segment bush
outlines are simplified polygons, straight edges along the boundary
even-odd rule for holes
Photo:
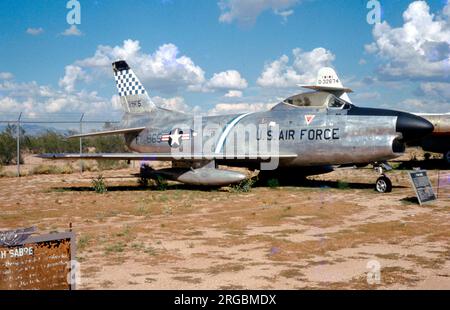
[[[98,172],[99,170],[96,164],[96,161],[88,160],[80,160],[78,163],[79,167],[81,164],[83,172],[84,171],[91,172]]]
[[[71,166],[73,165],[71,165],[67,163],[67,164],[63,165],[65,166],[60,166],[59,169],[60,174],[72,174],[74,172],[74,168]]]
[[[49,131],[38,136],[29,137],[28,148],[33,153],[74,153],[79,151],[79,140],[75,139],[65,139],[63,135],[49,130]]]
[[[168,182],[162,177],[161,176],[157,176],[155,180],[154,179],[155,183],[156,190],[163,191],[165,191],[166,190],[168,186]]]
[[[15,130],[15,126],[11,125],[9,125],[5,128],[4,132],[0,133],[0,162],[1,164],[5,164],[7,165],[15,163],[16,155],[16,145]]]
[[[15,177],[17,176],[17,172],[13,171],[10,171],[6,170],[4,171],[0,171],[0,177]]]
[[[274,178],[275,179],[270,179],[267,181],[267,185],[271,188],[276,188],[280,186],[279,180]]]
[[[253,186],[256,182],[256,180],[252,178],[251,178],[241,181],[239,184],[231,186],[231,191],[234,192],[241,193],[239,192],[247,193],[245,192],[250,192]]]
[[[350,185],[347,182],[339,181],[337,183],[337,188],[343,190],[350,189]]]
[[[149,183],[149,179],[145,177],[141,176],[138,180],[138,183],[140,187],[148,187]]]
[[[70,174],[74,171],[71,165],[67,164],[63,166],[59,166],[43,164],[40,164],[32,169],[30,173],[32,175],[37,174],[35,175],[52,174]]]
[[[123,169],[128,168],[128,165],[126,161],[114,160],[97,160],[97,165],[99,170],[101,171],[110,170]]]
[[[92,179],[92,182],[93,188],[96,193],[103,194],[107,192],[107,188],[106,184],[102,175],[100,175],[96,178]]]

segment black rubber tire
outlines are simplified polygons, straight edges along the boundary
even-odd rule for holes
[[[377,179],[375,186],[375,190],[380,193],[388,193],[392,192],[392,183],[390,179],[386,176],[383,175]]]
[[[446,163],[450,165],[450,150],[448,151],[444,154],[444,159]]]

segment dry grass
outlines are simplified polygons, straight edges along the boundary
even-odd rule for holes
[[[348,188],[304,187],[253,188],[249,193],[230,192],[225,189],[217,191],[203,191],[170,184],[166,191],[156,191],[139,187],[135,179],[124,178],[130,171],[106,171],[104,175],[108,183],[108,192],[97,196],[90,187],[90,180],[97,174],[28,176],[20,179],[0,179],[2,194],[0,221],[5,228],[37,225],[41,231],[52,230],[67,230],[70,221],[78,236],[78,253],[82,262],[84,288],[299,288],[380,288],[368,286],[364,268],[345,280],[327,281],[313,281],[308,276],[308,271],[324,262],[331,266],[373,259],[392,262],[382,269],[382,287],[421,287],[425,271],[446,280],[450,274],[448,268],[450,225],[447,200],[440,200],[432,206],[420,207],[412,202],[405,203],[402,199],[414,195],[405,176],[400,171],[393,174],[404,188],[396,189],[389,195],[377,195],[371,189],[355,186],[353,182],[370,180],[365,171],[352,171],[350,175],[334,174],[324,176],[323,181],[332,182],[348,176]],[[390,247],[395,248],[390,253],[383,250]]]

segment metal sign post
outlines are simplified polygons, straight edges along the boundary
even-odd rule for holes
[[[22,115],[22,113],[21,111],[17,120],[16,134],[17,142],[16,144],[17,148],[17,156],[16,160],[17,166],[17,176],[20,177],[20,123]]]
[[[85,114],[83,112],[80,118],[80,134],[82,134],[83,129],[82,125],[83,123],[83,119]],[[79,140],[80,148],[80,158],[82,155],[82,151],[83,153],[82,147],[83,149],[82,143],[82,139],[80,136]],[[83,171],[83,160],[80,160],[80,172],[82,175]]]

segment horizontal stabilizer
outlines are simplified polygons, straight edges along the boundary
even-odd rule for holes
[[[326,67],[319,70],[316,81],[315,85],[298,85],[301,87],[317,91],[321,91],[330,93],[350,103],[352,103],[347,93],[351,93],[354,91],[351,89],[343,86],[343,85],[337,74],[333,68]]]
[[[331,92],[335,92],[352,93],[353,91],[353,90],[349,88],[341,87],[337,87],[321,86],[313,85],[315,86],[299,85],[304,88],[311,89],[319,91]]]
[[[138,160],[161,161],[184,160],[217,160],[226,159],[230,160],[235,159],[264,160],[275,158],[293,159],[297,157],[297,154],[254,154],[256,155],[248,154],[242,155],[210,154],[201,154],[179,153],[160,153],[156,154],[144,153],[87,153],[85,154],[73,153],[71,154],[41,154],[36,156],[45,159],[66,160],[75,159],[73,160],[81,159],[90,160],[88,159],[111,160]]]
[[[125,134],[134,133],[138,133],[144,130],[147,127],[139,127],[137,128],[132,128],[122,129],[107,131],[103,131],[88,133],[84,134],[74,135],[67,138],[79,138],[88,137],[99,136],[112,135]]]

